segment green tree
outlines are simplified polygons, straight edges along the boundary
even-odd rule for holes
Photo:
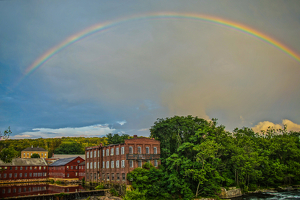
[[[40,155],[36,153],[33,153],[31,156],[31,158],[40,158]]]
[[[127,134],[121,134],[123,135],[116,134],[112,134],[110,133],[106,135],[107,139],[107,144],[117,144],[124,143],[125,139],[129,139],[131,137]]]
[[[84,154],[85,152],[81,144],[75,142],[72,142],[68,143],[63,143],[56,149],[55,149],[54,153],[59,154]]]
[[[17,156],[17,152],[11,145],[10,147],[2,149],[2,151],[0,153],[0,158],[3,162],[8,163],[10,163],[14,157],[15,158]]]

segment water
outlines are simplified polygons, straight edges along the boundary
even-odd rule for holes
[[[30,183],[10,184],[4,184],[0,185],[0,198],[15,197],[19,196],[38,195],[48,194],[63,193],[86,191],[86,189],[82,187],[83,186],[77,184],[67,185],[61,185],[45,183],[45,182],[38,183],[34,182],[36,183]]]
[[[233,198],[233,200],[300,200],[300,190],[293,190],[293,191],[275,192],[269,192],[259,193],[244,195],[240,197],[236,198]]]

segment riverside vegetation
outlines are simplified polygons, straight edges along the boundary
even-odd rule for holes
[[[208,121],[200,118],[189,116],[175,116],[171,118],[158,119],[150,129],[151,133],[150,137],[161,141],[161,165],[158,170],[148,163],[144,164],[142,168],[137,168],[127,175],[127,179],[132,182],[133,191],[128,191],[124,199],[191,199],[198,196],[211,197],[215,197],[220,191],[221,187],[239,187],[245,192],[261,188],[276,187],[284,185],[296,184],[300,184],[300,153],[299,132],[288,131],[286,126],[282,129],[275,130],[270,128],[266,131],[259,133],[255,133],[252,129],[245,127],[240,129],[236,128],[233,132],[226,131],[223,125],[217,126],[217,120]]]

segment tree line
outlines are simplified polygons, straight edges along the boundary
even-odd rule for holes
[[[236,128],[232,132],[226,131],[223,125],[218,126],[216,118],[209,121],[197,117],[187,116],[175,116],[170,118],[158,119],[150,129],[151,133],[150,137],[161,141],[161,166],[157,169],[147,163],[142,168],[138,168],[132,171],[127,177],[132,183],[133,191],[127,193],[125,199],[191,199],[198,196],[211,197],[215,196],[220,192],[220,188],[239,187],[245,192],[259,188],[263,188],[276,187],[284,185],[300,185],[300,151],[299,132],[288,131],[286,126],[282,129],[269,129],[260,133],[256,133],[250,128],[244,127],[240,129]]]

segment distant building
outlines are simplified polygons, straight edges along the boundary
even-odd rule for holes
[[[145,162],[150,162],[153,166],[157,167],[160,163],[160,141],[152,139],[144,138],[139,138],[135,135],[133,139],[126,139],[123,144],[114,144],[106,146],[102,146],[102,145],[90,147],[86,147],[86,159],[85,163],[86,171],[86,181],[91,182],[103,181],[108,182],[106,181],[117,183],[129,183],[126,179],[127,174],[133,170],[138,167],[142,167]]]
[[[83,180],[81,179],[85,178],[85,161],[79,164],[79,180]]]
[[[34,154],[35,153],[40,155],[40,158],[48,158],[48,151],[43,148],[38,147],[34,147],[32,146],[30,147],[29,147],[25,149],[22,151],[21,152],[21,158],[31,158],[32,154]]]
[[[11,163],[4,163],[1,159],[0,162],[0,182],[4,183],[11,182],[37,181],[46,180],[48,177],[48,167],[46,162],[44,158],[34,158],[30,159],[18,158],[14,158]]]
[[[76,157],[75,157],[60,159],[48,166],[49,170],[49,178],[56,179],[70,179],[79,180],[79,164],[85,161],[82,158],[78,156]]]

